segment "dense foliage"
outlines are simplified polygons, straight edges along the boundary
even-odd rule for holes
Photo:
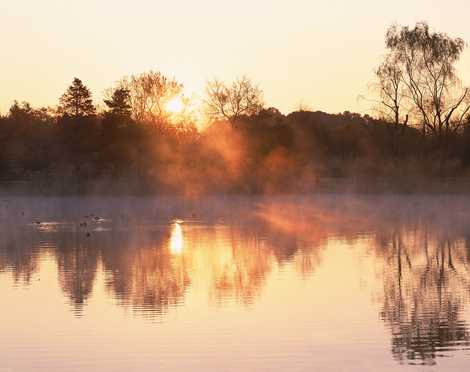
[[[273,108],[263,110],[256,115],[239,118],[234,121],[215,122],[201,133],[192,127],[155,126],[133,120],[125,111],[110,105],[110,110],[102,114],[77,118],[52,115],[44,110],[33,109],[27,104],[14,103],[9,114],[0,119],[0,141],[2,148],[0,159],[0,175],[4,181],[25,181],[38,190],[52,189],[67,192],[89,191],[176,192],[194,193],[207,192],[283,192],[312,191],[321,186],[324,180],[344,179],[369,180],[386,179],[401,185],[402,178],[460,176],[465,174],[470,157],[470,138],[464,130],[453,136],[451,150],[444,155],[438,151],[439,144],[432,137],[422,136],[419,130],[409,127],[400,138],[400,153],[396,154],[392,135],[393,125],[377,119],[347,112],[335,115],[318,112],[298,111],[285,116]],[[336,187],[337,181],[329,186]]]

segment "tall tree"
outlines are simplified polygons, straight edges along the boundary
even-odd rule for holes
[[[464,124],[466,115],[470,109],[469,90],[463,87],[456,73],[455,64],[459,59],[465,47],[464,41],[459,38],[453,38],[444,33],[431,32],[427,23],[422,22],[417,24],[414,28],[394,26],[390,27],[386,35],[386,46],[389,51],[389,58],[393,63],[391,81],[395,80],[404,86],[404,90],[401,94],[407,101],[410,112],[414,113],[414,121],[421,126],[423,134],[431,134],[437,137],[440,143],[460,129]],[[394,102],[392,109],[396,111],[398,107]],[[392,85],[392,90],[397,89]]]
[[[182,92],[183,86],[174,79],[167,77],[160,72],[156,71],[151,71],[136,75],[132,75],[121,80],[118,84],[118,88],[127,90],[129,94],[131,110],[133,119],[159,125],[164,123],[168,118],[168,113],[166,109],[166,104],[171,100]]]
[[[84,85],[80,79],[74,78],[72,85],[68,87],[67,91],[64,93],[60,99],[59,112],[64,116],[75,118],[80,118],[94,115],[96,112],[95,106],[93,105],[92,96],[90,90]]]
[[[263,93],[250,79],[245,76],[236,80],[230,85],[228,85],[216,79],[208,82],[206,88],[204,104],[206,113],[209,118],[213,120],[219,120],[223,119],[232,121],[244,115],[248,116],[257,114],[263,109]]]
[[[376,71],[376,75],[379,83],[380,107],[379,111],[385,120],[391,124],[388,128],[391,133],[392,151],[394,155],[398,155],[399,149],[399,142],[408,124],[409,118],[409,112],[406,111],[405,100],[406,95],[405,88],[403,81],[403,73],[394,55],[388,55]]]

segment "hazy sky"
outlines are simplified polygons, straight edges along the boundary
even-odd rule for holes
[[[296,109],[301,101],[312,108],[330,112],[365,111],[370,104],[358,102],[357,96],[368,92],[368,86],[373,80],[373,71],[384,52],[384,34],[388,26],[395,22],[412,25],[419,20],[427,20],[433,28],[470,41],[469,0],[392,0],[239,0],[235,1],[213,0],[79,0],[0,0],[0,111],[5,112],[14,99],[30,101],[33,105],[55,105],[74,76],[81,78],[92,90],[96,99],[100,98],[104,90],[122,76],[154,69],[174,77],[184,84],[188,93],[200,92],[206,80],[214,77],[229,80],[247,73],[264,90],[266,103],[287,112]],[[466,51],[460,65],[464,81],[470,83],[470,52]]]

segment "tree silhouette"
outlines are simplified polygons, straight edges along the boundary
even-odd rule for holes
[[[47,189],[52,179],[51,191],[74,192],[103,189],[139,192],[187,192],[193,194],[216,192],[241,192],[245,193],[339,191],[351,188],[357,191],[416,191],[426,188],[430,190],[467,191],[470,160],[470,92],[460,86],[454,67],[463,49],[463,42],[441,33],[432,33],[426,24],[420,23],[413,28],[391,27],[386,36],[388,54],[376,72],[380,87],[382,115],[378,118],[347,112],[340,114],[313,112],[302,106],[295,112],[285,115],[273,107],[264,109],[261,89],[245,76],[227,84],[216,79],[207,83],[203,106],[195,108],[197,98],[191,101],[183,96],[181,84],[157,71],[150,71],[121,79],[105,96],[105,113],[96,114],[90,91],[77,77],[61,98],[58,110],[35,108],[27,103],[14,103],[7,115],[0,115],[0,180],[24,182],[25,188],[35,187],[38,179]],[[448,183],[446,177],[457,178],[457,182]],[[203,108],[209,120],[203,123]]]
[[[33,109],[30,104],[31,103],[26,102],[22,102],[21,105],[18,101],[14,101],[9,110],[9,115],[11,119],[15,122],[19,123],[23,123],[29,121],[28,119],[33,115]]]
[[[109,113],[110,113],[119,117],[131,117],[130,90],[123,88],[116,88],[112,93],[110,98],[103,100],[109,109]]]
[[[376,75],[379,80],[381,115],[393,125],[389,126],[391,130],[392,144],[394,154],[398,156],[399,148],[399,141],[405,130],[408,125],[409,117],[409,112],[403,113],[403,106],[405,106],[406,96],[405,85],[403,82],[403,72],[398,64],[397,57],[392,55],[388,55],[376,71]]]
[[[389,56],[394,66],[392,70],[393,78],[404,86],[410,109],[417,113],[415,121],[421,125],[423,134],[428,133],[438,138],[441,142],[453,134],[463,126],[470,107],[468,100],[470,95],[468,88],[462,88],[455,70],[455,64],[459,59],[466,43],[460,38],[452,38],[444,33],[431,32],[427,23],[417,23],[414,28],[391,26],[387,32],[386,37],[386,46],[389,51]],[[401,89],[398,85],[395,89]]]
[[[72,85],[68,87],[67,91],[63,94],[60,100],[59,112],[64,116],[75,118],[80,118],[94,115],[96,111],[92,101],[92,96],[90,90],[84,85],[80,79],[74,78]]]
[[[262,91],[247,77],[245,76],[228,85],[216,79],[208,82],[206,88],[206,96],[204,102],[206,115],[211,119],[216,120],[227,120],[232,121],[239,118],[244,115],[249,116],[257,114],[263,109],[263,105]]]
[[[161,125],[167,120],[168,114],[166,110],[166,104],[177,95],[181,94],[183,87],[180,83],[173,79],[167,77],[160,72],[156,71],[150,71],[137,75],[132,75],[121,80],[118,84],[118,89],[123,89],[128,91],[129,93],[132,116],[134,120]]]

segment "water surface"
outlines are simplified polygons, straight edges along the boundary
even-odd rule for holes
[[[190,200],[173,198],[15,198],[0,197],[0,371],[398,371],[464,371],[470,362],[469,304],[470,294],[470,199],[453,196],[360,196],[265,197],[261,198],[225,197]]]

